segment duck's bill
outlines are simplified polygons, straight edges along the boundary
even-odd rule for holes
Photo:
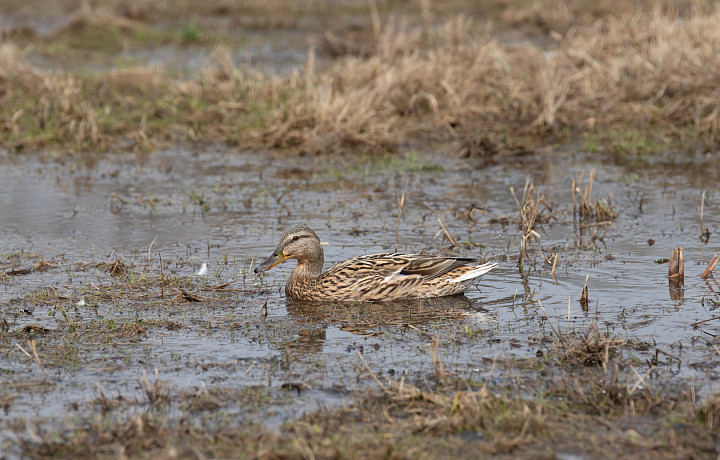
[[[286,260],[285,254],[281,251],[276,251],[267,259],[258,265],[254,270],[255,273],[258,273],[267,271]]]

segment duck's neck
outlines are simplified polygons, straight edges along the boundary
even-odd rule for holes
[[[298,259],[298,264],[291,276],[291,279],[301,280],[312,279],[316,279],[321,276],[324,262],[324,255],[321,247],[319,252],[312,254],[306,256]]]
[[[313,297],[307,293],[308,289],[312,290],[312,287],[316,285],[320,278],[322,273],[323,260],[317,261],[318,260],[310,261],[306,260],[298,260],[298,264],[288,279],[285,286],[285,291],[288,296],[294,299],[300,299],[311,300]]]

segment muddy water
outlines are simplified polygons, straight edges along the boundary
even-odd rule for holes
[[[265,386],[278,402],[265,411],[249,413],[236,405],[227,406],[228,413],[274,426],[304,412],[348,402],[352,391],[373,384],[364,374],[365,362],[380,377],[425,379],[434,369],[427,345],[439,336],[445,370],[479,380],[491,377],[488,364],[495,357],[533,357],[542,346],[538,341],[553,334],[542,307],[555,328],[584,330],[594,319],[611,334],[645,343],[637,355],[650,360],[658,348],[674,357],[668,371],[682,378],[690,376],[708,392],[718,375],[715,338],[720,332],[720,321],[710,321],[695,329],[693,323],[716,316],[719,285],[698,278],[717,248],[720,225],[717,160],[709,158],[635,166],[593,163],[579,155],[538,157],[486,167],[467,160],[449,160],[414,154],[401,161],[319,160],[268,155],[167,151],[145,158],[117,157],[85,163],[47,161],[5,156],[0,162],[0,270],[31,267],[41,259],[56,265],[49,271],[12,276],[0,282],[0,314],[14,332],[32,324],[54,330],[67,330],[68,324],[53,302],[41,302],[35,293],[51,287],[61,294],[59,302],[72,323],[100,327],[141,320],[158,325],[137,336],[88,339],[58,365],[49,364],[51,343],[37,351],[46,361],[47,378],[23,351],[29,344],[19,336],[4,340],[0,360],[5,396],[12,395],[5,420],[31,416],[64,421],[100,393],[143,399],[138,381],[145,372],[152,383],[155,372],[177,392]],[[395,249],[398,199],[404,192],[405,200],[397,234],[400,251],[445,251],[449,244],[439,234],[438,216],[463,247],[454,252],[496,260],[501,265],[462,297],[373,305],[308,304],[286,300],[281,288],[293,265],[289,262],[258,278],[250,270],[255,260],[268,257],[285,228],[302,222],[312,226],[325,244],[326,266],[355,255]],[[230,294],[204,290],[205,301],[161,306],[138,296],[94,297],[83,306],[76,303],[95,288],[119,282],[91,265],[120,259],[138,274],[157,274],[161,255],[168,275],[193,280],[206,287],[232,282]],[[538,256],[520,273],[516,265],[520,237],[511,186],[519,195],[528,176],[549,201],[553,219],[537,227],[544,256],[558,252],[556,272]],[[588,228],[581,239],[572,218],[571,181],[581,169],[597,171],[593,196],[608,199],[620,216],[593,245]],[[686,278],[679,290],[668,285],[667,264],[655,263],[679,245],[685,250]],[[701,201],[704,192],[703,223],[712,232],[707,244],[699,238]],[[590,297],[589,311],[582,311],[578,299],[587,278]],[[206,276],[195,275],[204,262],[209,268]],[[305,390],[283,391],[282,386]]]

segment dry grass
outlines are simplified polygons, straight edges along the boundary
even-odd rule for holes
[[[589,246],[594,249],[598,248],[597,242],[603,243],[608,227],[617,219],[617,214],[608,200],[593,197],[593,187],[596,176],[595,169],[588,171],[582,170],[576,173],[576,177],[571,183],[573,206],[573,224],[576,247],[585,245],[584,240],[589,235]],[[585,181],[587,177],[587,185]]]
[[[155,379],[152,383],[148,380],[145,372],[143,370],[143,378],[138,379],[138,383],[142,390],[149,404],[155,407],[169,402],[169,397],[171,389],[169,384],[165,381],[159,378],[159,374],[157,369],[155,369]]]
[[[606,199],[593,197],[593,187],[596,177],[596,171],[593,169],[588,172],[584,170],[579,171],[572,183],[573,217],[581,222],[594,222],[597,224],[609,224],[617,218],[617,214],[612,208],[611,204]],[[587,176],[587,184],[584,182]]]
[[[90,402],[90,406],[100,411],[75,422],[58,433],[46,432],[31,423],[18,429],[31,434],[19,436],[25,456],[86,458],[131,453],[138,458],[160,457],[339,458],[353,457],[432,458],[451,455],[458,458],[489,456],[496,458],[534,458],[568,452],[591,458],[610,455],[626,458],[647,458],[649,452],[656,458],[701,457],[714,453],[718,410],[717,397],[710,397],[700,404],[691,403],[682,391],[656,391],[637,384],[650,382],[633,376],[624,381],[617,365],[627,366],[627,362],[606,351],[616,345],[628,346],[617,341],[605,341],[597,350],[580,339],[580,347],[605,356],[604,376],[576,370],[587,362],[559,359],[565,376],[559,379],[545,378],[542,387],[533,387],[537,397],[519,397],[516,388],[489,388],[457,379],[434,390],[423,389],[403,379],[382,382],[373,374],[380,386],[380,391],[367,392],[350,407],[317,411],[285,425],[277,433],[252,424],[216,423],[205,417],[217,412],[226,398],[237,399],[236,395],[221,392],[178,394],[162,390],[162,401],[195,411],[195,418],[208,422],[202,426],[183,420],[174,420],[157,410],[152,400],[134,402],[150,407],[140,415],[119,415],[113,411],[134,401],[119,396],[111,400],[100,391],[97,399]],[[554,362],[556,357],[551,349],[540,361]],[[158,392],[148,384],[142,387],[154,397]],[[253,404],[255,390],[250,388],[246,397]],[[544,367],[544,373],[555,371]]]
[[[0,46],[0,125],[9,138],[8,147],[38,149],[49,146],[101,150],[118,148],[153,149],[167,142],[231,142],[244,146],[288,149],[299,153],[392,152],[402,144],[421,140],[455,141],[466,155],[496,155],[531,151],[546,142],[565,141],[589,135],[604,147],[619,154],[661,151],[674,144],[690,151],[698,147],[715,149],[720,139],[717,126],[720,119],[720,75],[707,69],[719,68],[720,6],[695,6],[680,13],[670,9],[623,11],[617,16],[597,12],[599,19],[584,24],[575,8],[552,16],[559,24],[550,26],[555,43],[547,49],[527,44],[508,44],[494,39],[488,27],[461,15],[432,29],[397,17],[382,17],[378,37],[361,57],[343,56],[321,70],[315,70],[315,56],[311,51],[305,69],[284,77],[267,77],[235,65],[227,48],[218,47],[204,74],[193,80],[169,78],[161,69],[135,68],[87,76],[35,69],[12,42]],[[135,27],[130,20],[97,13],[80,13],[67,27],[77,30],[124,30]],[[150,16],[156,13],[141,11],[142,2],[122,2],[129,16]],[[533,6],[524,18],[538,16],[543,11]],[[527,21],[519,16],[508,23]]]
[[[527,178],[521,197],[518,197],[512,187],[510,189],[519,211],[519,222],[521,229],[521,235],[520,254],[518,262],[518,266],[523,270],[524,263],[530,254],[530,245],[533,240],[538,241],[538,250],[542,257],[542,251],[540,247],[540,236],[535,229],[536,224],[550,219],[551,213],[545,198]]]
[[[107,272],[113,276],[118,277],[122,277],[127,273],[128,269],[127,265],[122,262],[118,257],[114,262],[109,263],[103,262],[93,265],[97,268]]]
[[[617,352],[624,348],[632,348],[632,342],[614,337],[610,337],[599,332],[595,323],[584,332],[568,331],[563,333],[558,325],[556,338],[552,343],[549,351],[551,356],[557,358],[560,362],[567,363],[577,366],[599,366],[606,368],[608,362],[615,357]]]
[[[711,429],[716,429],[720,423],[720,394],[713,394],[708,397],[697,407],[696,412],[698,418]]]
[[[430,37],[400,21],[386,23],[374,55],[367,59],[348,58],[340,61],[326,73],[309,82],[298,102],[289,104],[293,114],[285,112],[288,130],[276,134],[289,134],[293,126],[306,135],[305,141],[315,144],[321,139],[353,133],[361,144],[372,148],[379,145],[364,141],[362,136],[373,128],[372,139],[397,143],[394,137],[427,136],[436,139],[475,139],[479,133],[503,133],[509,138],[527,135],[561,138],[570,133],[596,133],[602,135],[615,129],[644,131],[651,126],[665,137],[656,141],[676,140],[687,143],[699,141],[715,146],[717,139],[718,77],[705,71],[719,63],[715,52],[720,36],[714,25],[720,17],[720,7],[708,12],[698,11],[685,17],[658,10],[626,16],[620,19],[608,17],[590,26],[578,28],[561,40],[557,49],[550,53],[532,46],[506,46],[480,33],[475,24],[463,17],[448,22]],[[325,131],[327,119],[339,120],[329,133]]]

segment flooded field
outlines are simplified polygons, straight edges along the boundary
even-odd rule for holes
[[[440,458],[717,458],[720,451],[720,320],[717,275],[719,214],[720,74],[707,70],[720,67],[720,7],[712,2],[468,1],[433,2],[278,0],[147,1],[9,0],[0,3],[0,460],[8,458],[377,458],[422,460]],[[323,242],[326,268],[356,255],[393,251],[473,257],[499,265],[462,296],[383,303],[319,303],[290,301],[283,288],[296,262],[285,263],[259,276],[252,270],[272,253],[285,229],[308,224]],[[669,276],[684,261],[684,277]]]
[[[486,166],[474,160],[443,160],[417,152],[386,160],[288,158],[283,156],[170,150],[145,158],[130,156],[83,163],[3,156],[0,168],[0,286],[2,445],[4,451],[19,454],[19,444],[40,442],[45,433],[72,431],[95,412],[119,418],[158,407],[172,421],[195,413],[197,424],[258,424],[271,430],[321,409],[347,406],[386,379],[422,386],[437,380],[439,372],[479,385],[501,385],[521,396],[534,396],[553,382],[519,363],[541,359],[554,336],[584,332],[594,327],[604,335],[628,341],[620,352],[634,364],[619,371],[622,384],[656,393],[669,386],[689,387],[698,401],[717,392],[720,358],[717,346],[719,287],[714,278],[699,278],[718,248],[715,235],[720,225],[717,158],[647,162],[637,165],[595,164],[579,153],[528,157]],[[312,226],[325,244],[326,267],[355,255],[396,250],[409,252],[452,253],[500,263],[464,296],[384,304],[327,304],[290,301],[282,289],[295,262],[283,264],[261,277],[252,274],[252,267],[271,253],[285,228],[302,223]],[[511,191],[520,199],[527,178],[544,197],[543,218],[535,225],[542,256],[535,238],[522,272],[517,267],[521,235],[518,207]],[[572,181],[585,188],[594,169],[593,200],[605,199],[618,217],[616,221],[574,223]],[[685,283],[670,285],[666,259],[678,245],[685,249]],[[579,300],[585,284],[590,296],[584,309]],[[438,218],[458,244],[452,249]],[[399,220],[398,201],[405,196]]]

